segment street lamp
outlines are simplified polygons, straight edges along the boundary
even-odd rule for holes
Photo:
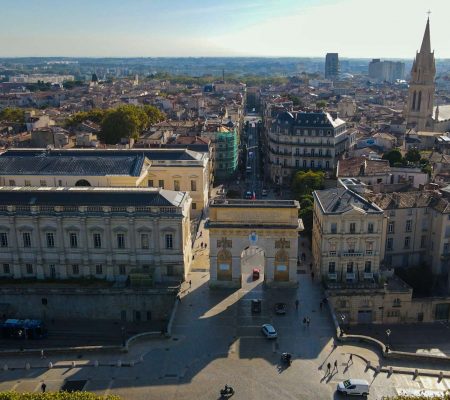
[[[386,353],[388,353],[390,348],[390,342],[389,338],[390,340],[391,331],[392,330],[388,329],[386,331],[387,338]]]

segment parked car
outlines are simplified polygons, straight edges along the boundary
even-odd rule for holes
[[[277,333],[274,327],[270,324],[263,324],[261,328],[262,333],[264,334],[266,338],[270,339],[274,339],[277,338]]]
[[[260,313],[261,311],[261,300],[259,299],[252,299],[251,302],[251,309],[252,313]]]
[[[254,194],[250,191],[246,191],[245,194],[245,199],[252,199],[253,195]]]
[[[252,279],[254,280],[258,280],[260,277],[260,269],[258,268],[253,268],[252,273]]]
[[[337,385],[337,391],[338,391],[346,395],[358,395],[367,396],[369,393],[369,384],[366,380],[360,379],[349,379],[341,382]]]
[[[277,304],[276,302],[274,309],[276,314],[281,315],[286,314],[286,311],[287,307],[286,303],[278,302]]]

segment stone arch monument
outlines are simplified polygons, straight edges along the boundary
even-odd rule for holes
[[[220,287],[237,288],[241,287],[242,272],[241,265],[241,255],[251,246],[263,249],[264,259],[264,279],[267,286],[297,286],[298,233],[303,230],[303,222],[298,218],[299,202],[294,200],[236,200],[212,199],[209,206],[209,217],[205,226],[209,229],[210,245],[210,287]]]

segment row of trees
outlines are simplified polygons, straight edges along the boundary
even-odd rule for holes
[[[430,174],[432,173],[431,166],[428,160],[422,157],[422,155],[418,149],[412,148],[408,150],[404,157],[399,149],[395,148],[383,154],[382,158],[389,161],[390,166],[395,167],[400,167],[412,165],[416,166],[421,168],[423,172]]]
[[[108,144],[116,144],[123,138],[137,138],[143,130],[154,124],[165,120],[165,115],[160,110],[153,106],[146,105],[142,106],[128,105],[122,105],[116,108],[104,110],[96,109],[86,112],[79,112],[71,116],[66,122],[66,127],[73,127],[87,120],[90,120],[100,125],[101,129],[99,136],[101,140]]]
[[[0,111],[0,121],[3,122],[9,122],[24,123],[25,121],[25,113],[23,109],[15,108],[6,108]]]
[[[323,188],[325,177],[325,173],[321,171],[314,171],[310,170],[308,171],[299,171],[294,174],[291,188],[295,198],[300,202],[300,207],[299,216],[303,221],[305,232],[310,238],[312,234],[313,222],[313,210],[314,202],[312,194],[313,190],[319,190]]]

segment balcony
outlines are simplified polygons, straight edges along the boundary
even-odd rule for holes
[[[363,276],[365,280],[373,280],[374,276],[373,272],[364,272],[364,275]]]
[[[354,273],[346,273],[346,280],[349,281],[354,281],[356,277],[356,274]]]
[[[363,252],[343,252],[342,255],[344,257],[361,257],[363,256]]]
[[[336,256],[337,254],[337,252],[335,251],[329,251],[329,256]]]
[[[366,255],[372,256],[373,254],[374,256],[374,251],[372,250],[366,250]]]
[[[337,279],[337,273],[328,273],[328,279],[331,280],[336,281]]]

